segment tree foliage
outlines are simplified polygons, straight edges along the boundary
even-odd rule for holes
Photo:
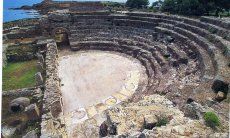
[[[147,0],[127,0],[126,5],[127,7],[131,8],[135,8],[140,9],[141,8],[145,8],[149,5],[149,1]]]
[[[187,15],[201,15],[208,14],[211,12],[215,12],[217,16],[219,12],[225,11],[229,11],[230,9],[230,4],[229,0],[164,0],[164,1],[161,8],[162,11],[167,12],[180,14]]]

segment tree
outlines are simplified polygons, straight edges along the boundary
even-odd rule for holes
[[[161,7],[163,3],[163,1],[162,0],[158,0],[158,1],[153,2],[151,7],[153,8],[157,8],[157,9]]]
[[[219,14],[219,12],[223,12],[225,9],[225,11],[229,11],[230,9],[230,4],[229,0],[199,0],[201,4],[202,3],[204,5],[207,13],[210,12],[215,12],[215,15],[218,16]]]
[[[210,12],[214,13],[215,11],[216,16],[221,12],[230,10],[230,4],[229,0],[165,0],[162,5],[161,9],[163,12],[167,12],[186,15],[199,15],[197,16],[208,14]]]
[[[176,5],[175,0],[165,0],[162,6],[162,11],[166,12],[170,12],[175,13],[176,9],[175,8]]]
[[[203,5],[198,1],[200,0],[182,0],[180,5],[179,8],[180,6],[179,14],[190,15],[202,15],[206,12],[205,9],[204,5]]]
[[[131,8],[135,8],[140,9],[141,8],[145,8],[149,5],[149,1],[147,0],[127,0],[126,5],[127,7]]]

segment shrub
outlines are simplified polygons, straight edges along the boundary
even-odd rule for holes
[[[215,128],[215,127],[220,125],[220,121],[217,115],[213,112],[206,112],[204,115],[204,119],[207,126],[214,128]]]
[[[169,119],[168,118],[163,116],[162,118],[162,116],[158,118],[158,122],[156,124],[157,127],[164,126],[169,123]]]

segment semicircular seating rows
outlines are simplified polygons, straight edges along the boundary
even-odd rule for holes
[[[200,19],[196,19],[179,16],[162,14],[135,12],[130,12],[123,14],[98,13],[86,14],[79,14],[75,13],[48,17],[51,30],[60,27],[64,27],[68,29],[70,45],[71,50],[77,51],[80,50],[97,50],[112,51],[124,53],[138,59],[146,68],[146,72],[149,78],[147,91],[153,90],[157,90],[170,83],[178,84],[193,82],[199,83],[206,82],[204,83],[211,82],[215,79],[218,78],[226,82],[230,81],[229,69],[230,55],[230,27],[229,23],[220,20],[207,17],[201,17]],[[59,17],[58,19],[51,17]]]

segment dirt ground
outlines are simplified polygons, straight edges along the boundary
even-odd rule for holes
[[[138,60],[123,56],[119,54],[99,51],[87,51],[77,52],[65,51],[60,53],[59,58],[59,76],[61,80],[62,87],[61,88],[63,99],[64,113],[71,112],[80,108],[85,108],[86,106],[90,106],[100,102],[115,93],[126,90],[134,92],[138,88],[138,84],[142,83],[147,80],[147,76],[145,73],[145,68],[140,64]]]

